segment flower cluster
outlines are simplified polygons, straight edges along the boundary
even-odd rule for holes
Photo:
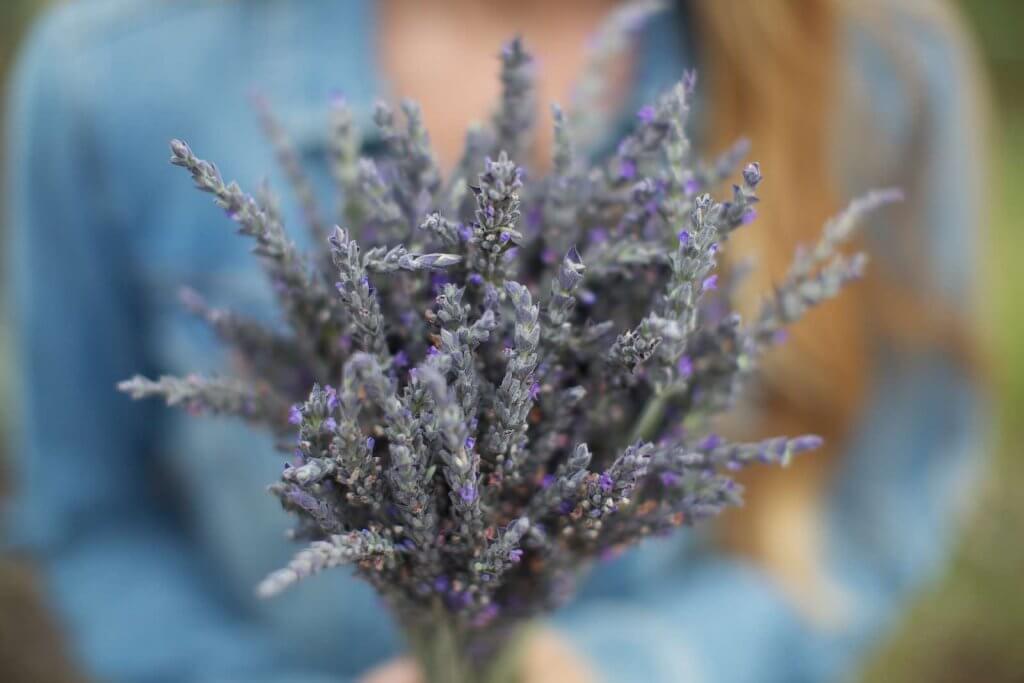
[[[161,396],[194,412],[234,414],[293,440],[280,478],[269,490],[297,520],[294,537],[310,545],[258,587],[267,596],[325,569],[347,564],[377,588],[403,621],[412,624],[447,620],[475,652],[519,622],[559,606],[591,559],[717,514],[742,498],[729,473],[753,463],[782,463],[821,444],[814,435],[732,444],[710,432],[714,415],[732,406],[760,357],[777,340],[779,330],[862,273],[864,257],[839,254],[859,215],[898,196],[889,190],[866,196],[828,226],[820,243],[800,253],[787,277],[764,301],[761,314],[749,322],[727,313],[729,288],[717,266],[733,232],[754,221],[762,170],[755,162],[742,167],[727,199],[713,197],[742,148],[709,165],[693,159],[685,130],[694,80],[691,75],[638,114],[632,130],[609,156],[592,164],[575,153],[572,118],[556,108],[553,171],[547,178],[529,177],[521,166],[532,126],[532,58],[517,39],[501,54],[502,97],[491,126],[470,132],[464,159],[446,180],[435,162],[418,107],[404,102],[399,114],[380,104],[374,116],[384,148],[375,158],[363,158],[347,104],[335,102],[331,128],[332,171],[341,197],[337,227],[327,236],[307,181],[269,112],[263,116],[323,253],[304,255],[288,237],[271,194],[248,195],[180,141],[171,142],[172,163],[186,170],[252,241],[277,294],[289,331],[285,334],[230,312],[209,309],[198,294],[188,291],[184,300],[244,362],[246,377],[133,378],[120,386],[135,397]]]

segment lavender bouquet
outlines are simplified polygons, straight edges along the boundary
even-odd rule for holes
[[[393,611],[430,683],[496,683],[517,680],[515,645],[524,625],[563,604],[593,559],[718,514],[741,501],[741,490],[727,474],[754,463],[787,463],[794,455],[820,446],[815,435],[733,444],[711,433],[711,417],[732,407],[758,361],[785,326],[862,274],[866,257],[838,253],[862,213],[897,197],[892,191],[869,194],[827,225],[819,243],[798,253],[787,275],[749,322],[727,312],[732,284],[715,267],[733,232],[754,220],[761,169],[748,163],[726,200],[708,194],[732,174],[745,150],[740,145],[709,165],[694,159],[684,130],[694,79],[690,76],[637,114],[635,126],[609,157],[592,166],[574,154],[574,133],[593,121],[554,109],[553,171],[545,178],[528,177],[521,165],[533,121],[532,61],[518,39],[501,52],[502,97],[491,125],[469,131],[464,157],[448,179],[437,167],[417,105],[377,106],[374,117],[385,146],[378,159],[361,158],[352,113],[342,101],[332,107],[332,170],[340,194],[339,223],[329,234],[287,138],[267,110],[263,120],[322,251],[304,255],[289,239],[270,191],[250,196],[180,141],[171,142],[172,163],[186,170],[248,237],[273,283],[288,331],[207,306],[197,293],[185,293],[184,302],[231,347],[247,370],[239,377],[133,378],[119,387],[136,398],[156,396],[195,412],[239,416],[278,435],[287,456],[280,479],[268,489],[296,519],[293,537],[308,543],[289,564],[268,576],[257,591],[267,597],[323,570],[347,565],[376,588]]]

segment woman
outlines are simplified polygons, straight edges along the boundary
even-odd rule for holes
[[[254,88],[273,103],[306,160],[326,179],[322,116],[327,92],[339,87],[363,117],[378,93],[389,91],[421,100],[442,162],[452,164],[466,122],[485,117],[493,93],[496,45],[518,30],[538,53],[542,66],[541,100],[560,99],[579,71],[584,43],[613,2],[547,3],[532,0],[502,4],[452,0],[434,9],[412,1],[291,3],[280,0],[90,0],[54,12],[30,39],[15,81],[10,130],[14,284],[25,429],[17,449],[22,483],[13,528],[42,560],[50,594],[84,666],[98,678],[137,681],[289,681],[354,680],[399,651],[399,642],[368,588],[340,572],[311,581],[283,600],[257,604],[251,587],[293,551],[276,533],[288,523],[263,488],[278,467],[268,442],[233,424],[192,420],[124,400],[111,387],[134,372],[179,372],[220,365],[212,341],[173,304],[173,291],[186,282],[219,303],[269,311],[269,295],[243,246],[211,216],[206,202],[162,162],[165,140],[180,135],[249,188],[274,164],[246,102]],[[967,366],[974,230],[980,211],[979,148],[967,53],[955,28],[932,3],[759,0],[745,4],[692,0],[639,27],[632,46],[608,71],[623,120],[695,62],[703,77],[697,137],[710,149],[744,132],[768,174],[761,223],[733,253],[757,253],[769,284],[801,241],[807,241],[844,198],[873,185],[901,184],[910,198],[901,215],[885,215],[889,230],[869,233],[876,277],[797,328],[771,367],[756,417],[734,426],[737,431],[826,432],[833,449],[783,473],[761,472],[751,479],[748,510],[728,516],[717,531],[645,548],[600,568],[580,597],[531,648],[531,681],[821,681],[847,673],[915,587],[934,573],[947,549],[955,504],[976,457],[980,404]],[[368,675],[374,681],[416,680],[410,665],[396,661]]]

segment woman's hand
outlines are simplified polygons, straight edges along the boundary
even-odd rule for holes
[[[551,629],[542,628],[534,630],[529,636],[524,650],[524,683],[595,683],[596,677],[592,675],[586,663]],[[411,658],[404,657],[394,660],[372,670],[361,679],[361,683],[424,683],[416,664]]]

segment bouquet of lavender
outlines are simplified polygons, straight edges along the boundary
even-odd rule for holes
[[[595,558],[714,515],[741,502],[740,489],[726,473],[756,463],[782,463],[821,444],[815,435],[732,444],[710,432],[710,418],[733,405],[760,357],[787,324],[861,274],[866,257],[838,254],[860,214],[897,196],[892,191],[869,194],[827,225],[820,243],[798,253],[787,275],[749,323],[727,312],[731,285],[716,273],[716,261],[733,232],[754,220],[761,169],[751,162],[724,202],[707,193],[728,178],[745,150],[739,146],[711,165],[694,161],[684,129],[694,80],[691,76],[639,112],[634,129],[608,158],[591,167],[574,153],[573,132],[588,122],[555,109],[554,169],[547,178],[528,178],[521,165],[532,125],[531,57],[516,39],[501,52],[503,95],[491,126],[470,131],[462,161],[447,180],[439,172],[416,104],[403,102],[400,115],[380,104],[373,115],[386,149],[377,159],[361,158],[350,109],[339,101],[332,111],[332,169],[341,198],[338,226],[329,235],[289,143],[268,111],[263,119],[323,252],[306,256],[288,239],[272,194],[248,195],[180,141],[171,142],[172,163],[185,169],[252,241],[276,291],[289,331],[272,329],[227,311],[209,309],[195,292],[184,300],[234,350],[248,371],[241,377],[132,378],[119,387],[134,397],[158,396],[193,411],[239,416],[279,434],[288,459],[270,491],[297,520],[293,538],[310,543],[286,567],[270,574],[257,590],[268,597],[320,571],[346,565],[376,588],[397,617],[430,683],[516,681],[514,642],[523,625],[567,600],[578,577]]]

